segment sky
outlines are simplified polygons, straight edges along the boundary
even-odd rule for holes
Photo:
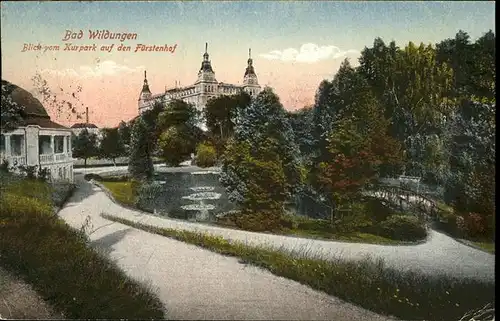
[[[397,45],[404,47],[408,42],[433,44],[452,37],[460,30],[464,30],[475,40],[490,29],[495,30],[495,1],[447,2],[418,1],[381,2],[329,1],[206,1],[118,2],[111,1],[73,2],[53,1],[49,2],[1,1],[1,30],[2,78],[20,86],[41,98],[32,79],[38,75],[57,96],[57,102],[70,101],[79,113],[89,109],[89,121],[100,127],[116,126],[121,120],[128,121],[138,114],[138,100],[146,70],[151,91],[155,94],[179,84],[185,86],[193,84],[197,77],[206,43],[216,78],[220,82],[241,84],[248,59],[248,48],[252,49],[253,64],[260,84],[272,87],[286,109],[293,110],[312,104],[316,90],[323,79],[332,79],[345,57],[355,66],[363,47],[371,47],[375,38],[380,36],[385,42],[396,41]],[[51,102],[43,102],[53,120],[65,125],[84,121],[66,109],[58,110]],[[136,38],[122,41],[115,39],[89,39],[89,32],[98,30],[136,34]],[[170,52],[135,51],[137,44],[172,47]],[[63,41],[68,30],[78,35],[82,31],[81,37]],[[119,44],[130,47],[131,51],[118,51]],[[77,46],[77,51],[63,50],[67,47]],[[111,51],[102,51],[103,47],[112,45]]]

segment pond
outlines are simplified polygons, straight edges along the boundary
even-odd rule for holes
[[[218,179],[219,174],[217,172],[203,171],[197,172],[184,172],[162,173],[155,173],[155,182],[156,188],[152,189],[151,195],[143,195],[139,204],[141,208],[150,211],[156,211],[157,214],[180,219],[202,221],[212,221],[216,219],[216,215],[225,212],[236,209],[236,206],[229,201],[224,188],[220,183]]]
[[[219,181],[219,173],[211,171],[196,171],[194,172],[156,172],[153,185],[142,193],[138,204],[140,208],[157,214],[174,218],[192,221],[215,221],[219,214],[238,209],[237,205],[230,202],[227,196],[225,189]],[[330,211],[322,205],[311,201],[310,197],[305,196],[294,198],[294,202],[290,203],[286,206],[287,212],[317,218],[329,217]]]

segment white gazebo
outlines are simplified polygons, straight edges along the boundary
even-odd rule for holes
[[[7,81],[2,80],[2,86],[6,85],[12,101],[23,107],[23,120],[19,127],[12,131],[0,133],[0,161],[6,160],[10,166],[34,166],[48,169],[50,173],[49,178],[53,181],[63,180],[73,182],[73,161],[71,149],[71,137],[72,131],[68,128],[52,121],[40,101],[27,91]]]

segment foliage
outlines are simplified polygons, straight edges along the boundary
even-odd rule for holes
[[[378,313],[395,316],[401,319],[438,321],[459,319],[466,312],[490,302],[494,302],[495,288],[494,282],[479,281],[471,279],[458,279],[442,275],[433,277],[413,271],[402,272],[386,266],[383,262],[367,259],[359,261],[332,260],[311,258],[308,249],[288,251],[273,249],[261,246],[250,246],[246,244],[227,240],[223,237],[195,232],[156,227],[108,215],[102,215],[107,219],[202,247],[218,253],[237,257],[248,263],[267,269],[273,274],[294,280],[324,292]],[[476,293],[472,297],[469,293]]]
[[[72,146],[73,148],[72,153],[73,157],[79,158],[83,158],[86,166],[87,160],[88,158],[93,157],[98,155],[98,140],[96,134],[89,132],[85,127],[77,136],[72,134]]]
[[[146,110],[141,114],[141,118],[143,119],[145,123],[147,128],[147,132],[149,133],[150,137],[152,152],[152,156],[158,149],[158,139],[162,131],[162,127],[160,125],[160,115],[165,109],[165,104],[163,100],[155,101],[151,109]]]
[[[278,155],[281,160],[286,179],[286,192],[289,197],[300,188],[303,182],[303,178],[300,161],[300,153],[291,127],[286,113],[277,95],[273,92],[271,88],[267,87],[252,101],[250,106],[243,110],[240,115],[238,124],[235,129],[234,140],[238,143],[247,143],[253,146],[267,146],[274,149],[269,151]],[[232,181],[230,185],[240,185],[239,181]],[[225,181],[229,184],[229,176]]]
[[[100,143],[99,150],[99,156],[105,158],[113,160],[113,163],[115,163],[115,158],[125,155],[125,147],[122,140],[120,138],[119,132],[118,128],[102,128],[103,135]]]
[[[150,179],[153,176],[154,170],[152,159],[152,144],[149,131],[145,121],[140,116],[134,123],[132,130],[130,152],[128,170],[132,177],[133,178],[141,181]]]
[[[130,145],[131,133],[131,126],[125,122],[121,121],[118,127],[118,132],[120,140],[120,143],[123,147],[125,151],[129,150]],[[127,154],[126,152],[123,154]]]
[[[347,203],[358,197],[366,185],[376,180],[381,166],[398,164],[401,156],[399,143],[387,134],[388,124],[378,104],[369,91],[364,92],[359,87],[357,99],[352,101],[351,105],[344,107],[345,116],[341,118],[335,123],[335,127],[329,139],[328,160],[320,163],[315,174],[312,179],[323,195],[327,195],[335,205]]]
[[[49,186],[41,182],[11,177],[10,183],[2,177],[2,192],[0,196],[0,252],[3,267],[20,276],[57,310],[63,312],[65,318],[122,318],[126,317],[141,318],[164,318],[162,302],[150,291],[137,282],[128,278],[120,268],[86,244],[78,231],[71,228],[61,219],[53,215],[52,204],[50,200]]]
[[[230,200],[241,206],[242,218],[236,223],[239,227],[256,230],[271,230],[278,227],[283,211],[284,202],[287,197],[286,178],[282,161],[276,150],[277,141],[269,139],[254,147],[248,142],[231,141],[224,155],[222,169],[221,182],[226,188]]]
[[[380,224],[380,228],[379,231],[380,235],[393,239],[398,240],[408,240],[415,241],[423,239],[427,236],[426,228],[416,217],[407,215],[392,215]]]
[[[196,156],[196,165],[200,167],[208,167],[215,166],[217,161],[217,156],[215,148],[210,144],[204,143],[197,145]]]
[[[0,132],[7,132],[13,130],[19,126],[22,122],[22,118],[24,107],[19,105],[12,100],[11,93],[13,89],[13,85],[6,81],[2,80],[1,93],[1,108],[0,106],[1,113],[0,117],[1,121],[0,126]]]
[[[312,156],[314,152],[314,139],[313,134],[311,129],[313,125],[313,108],[304,108],[293,112],[289,112],[288,115],[289,121],[293,131],[303,160],[308,161]]]
[[[159,147],[161,151],[161,155],[168,165],[177,166],[183,161],[190,157],[190,154],[194,152],[196,147],[196,141],[192,133],[186,126],[178,125],[167,128],[159,137]]]
[[[190,129],[194,129],[199,124],[201,115],[194,105],[185,102],[181,100],[174,100],[169,102],[165,109],[158,116],[158,128],[161,133],[170,128],[176,126],[185,126]]]
[[[232,96],[221,96],[212,98],[208,101],[204,110],[204,114],[207,128],[212,135],[225,142],[233,135],[235,126],[238,118],[242,111],[250,105],[251,97],[246,92],[242,92]]]
[[[487,230],[487,222],[485,217],[479,214],[475,213],[468,213],[463,216],[459,223],[459,227],[462,232],[467,238],[472,239],[486,239],[487,237],[492,235],[491,232]]]

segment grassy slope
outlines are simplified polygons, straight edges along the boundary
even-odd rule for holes
[[[90,247],[85,234],[70,228],[64,221],[53,215],[49,185],[38,181],[30,181],[3,174],[0,197],[0,251],[2,267],[32,286],[38,293],[58,311],[62,312],[66,318],[162,318],[164,314],[163,306],[159,299],[145,286],[131,279],[113,263]]]

